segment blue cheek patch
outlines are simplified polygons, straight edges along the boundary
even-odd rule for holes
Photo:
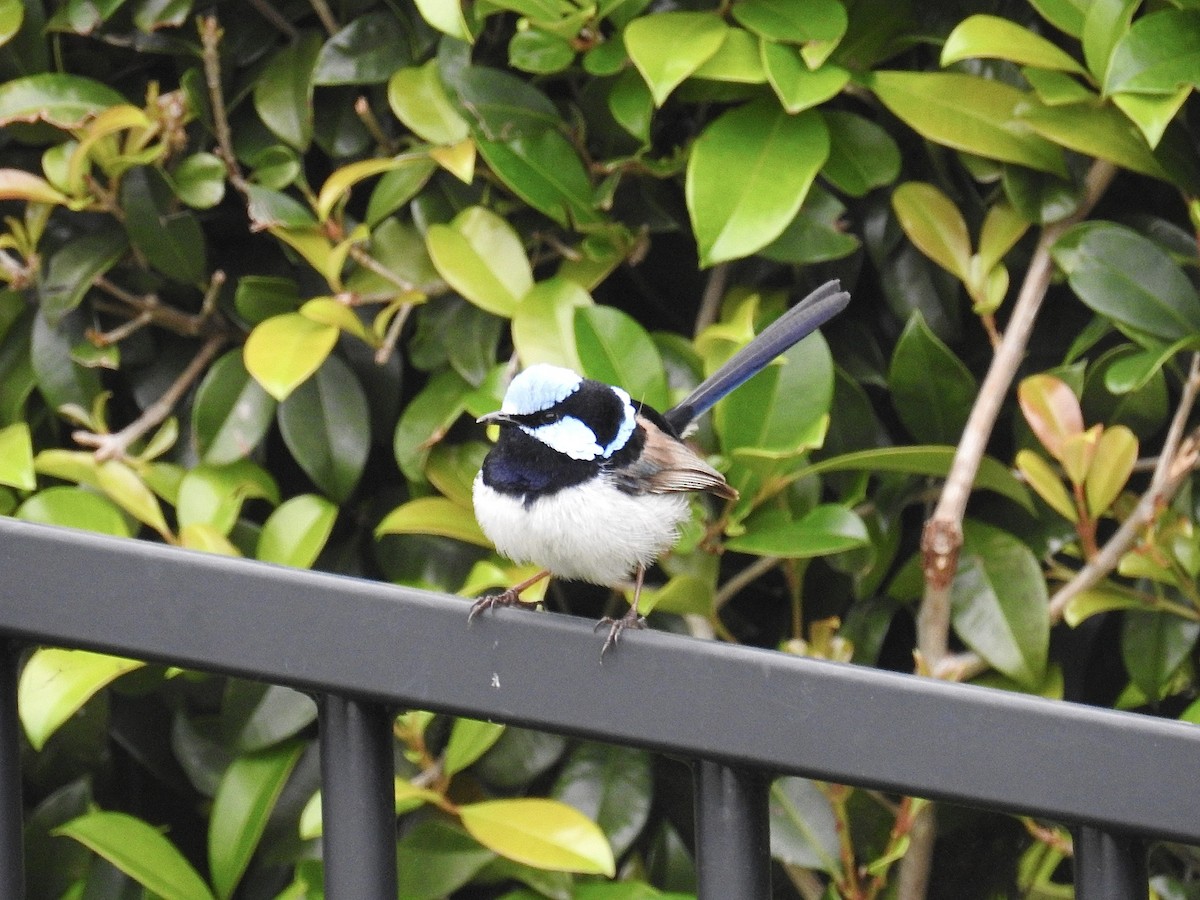
[[[526,369],[514,377],[504,397],[501,412],[516,415],[526,415],[551,408],[578,390],[583,380],[581,376],[571,370],[546,364],[536,364]]]

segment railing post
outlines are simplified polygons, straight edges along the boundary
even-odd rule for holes
[[[762,774],[751,770],[735,768],[707,760],[697,760],[693,768],[695,819],[695,852],[700,900],[765,900],[771,895],[770,846],[768,811],[768,781]]]
[[[1139,840],[1088,826],[1082,826],[1074,830],[1074,867],[1075,895],[1078,900],[1137,900],[1149,897],[1148,878],[1144,847]]]
[[[16,642],[0,639],[0,897],[21,900],[25,895],[24,874],[23,819],[21,762],[20,756],[21,740],[17,698],[18,670],[21,648]]]
[[[319,697],[319,734],[321,774],[325,896],[333,898],[361,898],[365,900],[395,900],[397,893],[395,812],[391,717],[384,705],[350,699],[328,693]]]

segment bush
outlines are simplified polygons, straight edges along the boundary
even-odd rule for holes
[[[473,595],[529,574],[494,555],[470,512],[470,484],[489,443],[472,418],[494,409],[517,366],[552,361],[617,384],[661,410],[810,287],[837,276],[855,295],[849,311],[724,402],[696,436],[743,498],[720,509],[702,509],[647,591],[656,624],[819,657],[926,673],[1195,721],[1200,557],[1192,483],[1198,436],[1188,430],[1200,377],[1195,110],[1200,13],[1188,4],[959,4],[761,0],[652,6],[643,0],[522,0],[193,4],[184,0],[0,2],[0,198],[7,210],[0,262],[0,512],[25,519]],[[126,895],[135,880],[166,898],[320,896],[312,703],[296,692],[73,651],[37,650],[22,676],[32,897]],[[398,786],[406,896],[627,897],[693,890],[682,773],[643,753],[412,712],[397,720]],[[938,845],[912,823],[934,813],[922,802],[782,778],[772,790],[777,881],[803,896],[871,897],[915,882],[933,855],[933,895],[1061,895],[1069,838],[1057,826],[944,809]],[[619,606],[607,591],[552,586],[551,607],[592,617]],[[550,833],[565,821],[585,839],[514,847],[502,839],[513,818]],[[1195,874],[1190,858],[1166,846],[1152,856],[1156,885],[1171,891]]]

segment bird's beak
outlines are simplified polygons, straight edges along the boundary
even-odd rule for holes
[[[511,417],[502,411],[498,410],[479,417],[476,421],[479,424],[491,425],[492,424],[513,424]]]

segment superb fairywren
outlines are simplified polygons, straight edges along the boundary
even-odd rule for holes
[[[662,414],[632,398],[624,389],[582,377],[571,370],[544,364],[532,365],[511,380],[500,410],[481,417],[478,422],[500,425],[499,438],[486,457],[473,485],[473,502],[478,523],[500,553],[515,561],[537,563],[543,571],[500,594],[481,597],[472,606],[470,619],[489,607],[518,603],[522,591],[549,575],[610,586],[634,576],[634,595],[629,612],[621,618],[600,620],[611,627],[601,654],[616,642],[625,627],[643,628],[638,602],[646,568],[677,541],[679,525],[689,516],[686,492],[704,491],[729,500],[738,496],[722,475],[681,440],[700,415],[846,306],[850,298],[834,280],[819,288],[769,326],[679,404]]]

